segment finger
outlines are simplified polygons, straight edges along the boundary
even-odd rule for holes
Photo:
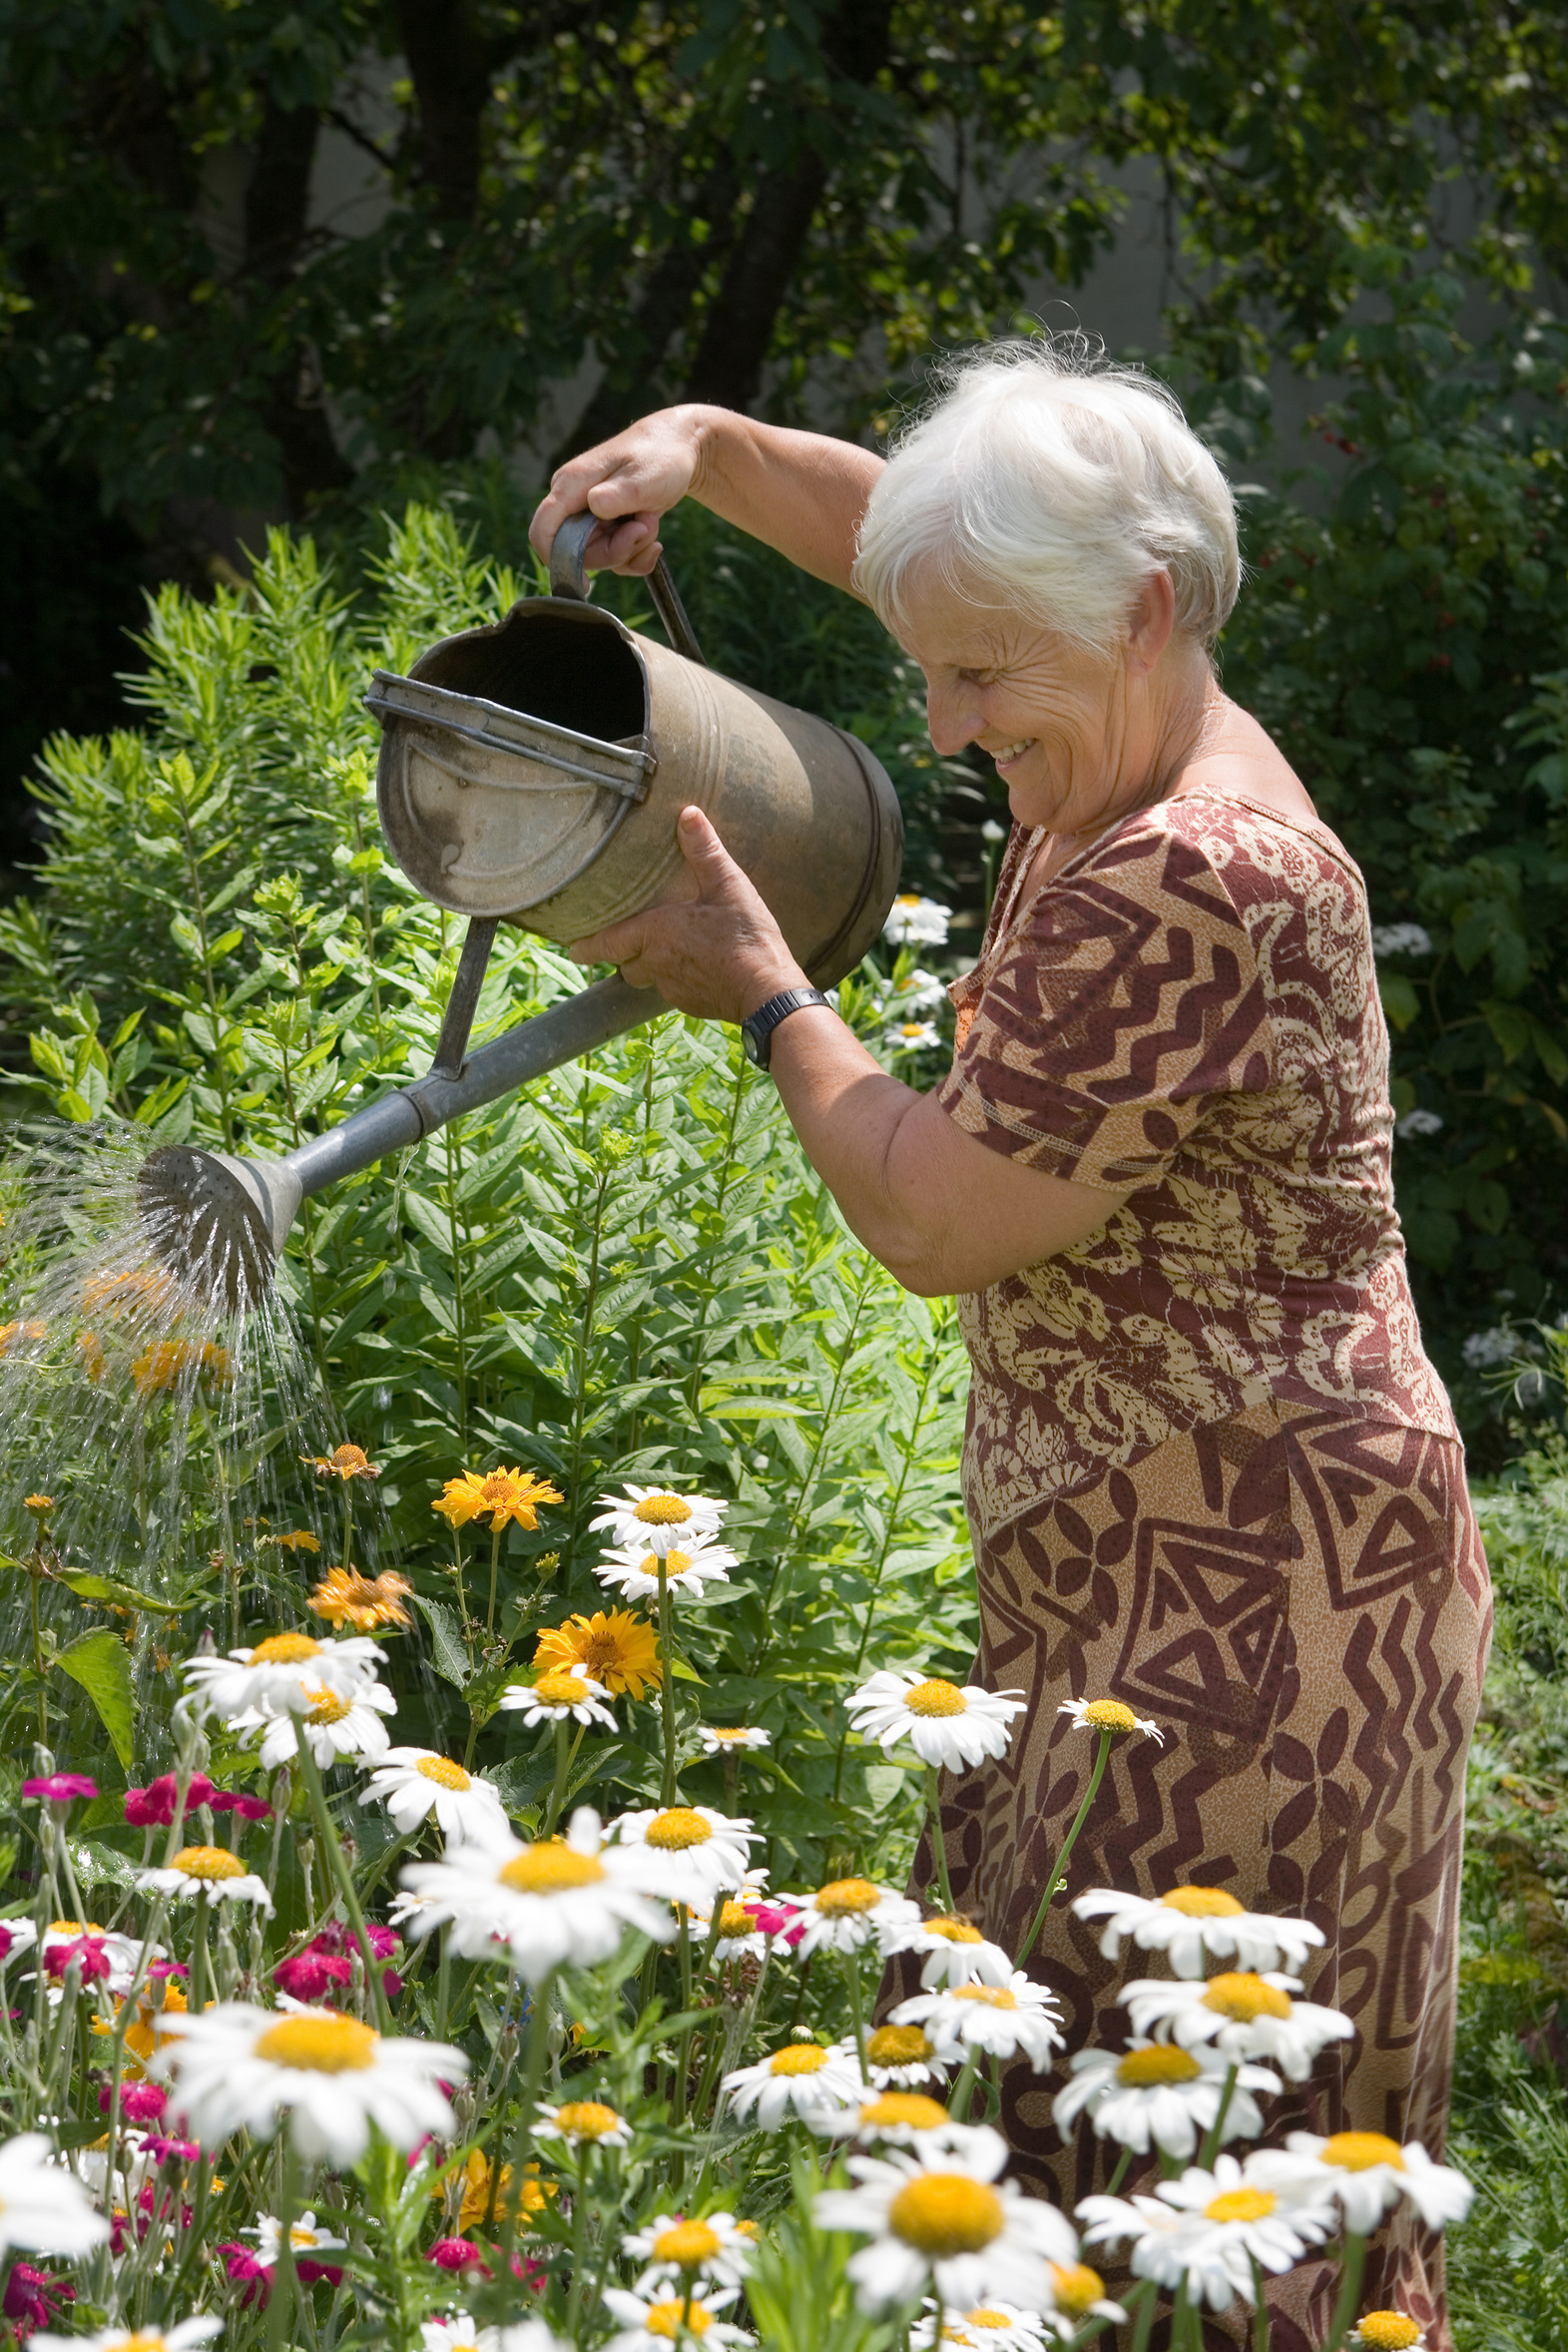
[[[637,916],[571,943],[567,951],[571,959],[580,964],[608,962],[621,966],[639,960],[646,942],[644,921]]]
[[[623,574],[642,574],[652,569],[660,554],[659,527],[660,517],[651,510],[600,525],[589,542],[589,559],[596,568],[607,568]]]
[[[679,845],[697,883],[700,897],[708,901],[721,895],[747,878],[728,853],[715,829],[699,806],[691,805],[682,810],[678,822]]]

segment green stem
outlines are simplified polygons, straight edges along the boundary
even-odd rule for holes
[[[1104,2193],[1114,2196],[1119,2190],[1133,2161],[1133,2149],[1128,2146],[1123,2149]]]
[[[296,1726],[296,1761],[331,1876],[335,1881],[358,1944],[366,1974],[367,1993],[374,2006],[379,2029],[384,2035],[392,2030],[379,1967],[371,1947],[359,1898],[329,1814],[318,1769],[302,1722]]]
[[[852,1949],[843,1953],[851,2019],[857,2062],[863,2079],[866,2065],[865,2051],[866,2043],[860,1975],[860,1954],[858,1949]]]
[[[941,1819],[940,1774],[938,1767],[927,1765],[925,1769],[927,1814],[933,1854],[944,1913],[950,1916],[955,1912]]]
[[[48,1743],[48,1711],[47,1678],[42,1651],[39,1591],[40,1569],[31,1567],[29,1573],[33,1661],[38,1687],[38,1742],[46,1747]]]
[[[1253,2352],[1269,2352],[1270,2323],[1266,2297],[1265,2277],[1261,2265],[1254,2256],[1252,2262],[1255,2296],[1255,2304],[1253,2328]]]
[[[977,2075],[978,2061],[972,2053],[965,2058],[948,2102],[948,2113],[954,2120],[967,2122],[974,2083]]]
[[[487,1637],[493,1636],[497,1597],[499,1551],[505,1522],[502,1527],[492,1527],[489,1590],[486,1624]]]
[[[1323,2352],[1339,2352],[1356,2310],[1367,2244],[1365,2237],[1346,2230],[1341,2282]]]
[[[659,1604],[662,1656],[661,1700],[664,1744],[664,1758],[661,1803],[667,1809],[676,1803],[678,1779],[673,1659],[673,1613],[665,1560],[661,1555],[658,1561]]]
[[[278,2224],[278,2248],[267,2309],[266,2352],[281,2352],[291,2341],[291,2323],[299,2287],[291,2236],[298,2205],[298,2166],[289,2129],[285,2124],[281,2137]]]
[[[577,1727],[575,1739],[571,1737],[570,1717],[562,1716],[554,1725],[556,1750],[554,1782],[545,1818],[539,1833],[541,1841],[552,1836],[564,1806],[571,1770],[587,1727],[581,1724]]]
[[[1039,1936],[1059,1883],[1104,1775],[1114,1734],[1110,1729],[1101,1729],[1099,1750],[1084,1795],[1072,1824],[1049,1872],[1044,1892],[1027,1935],[1016,1957],[1015,1966],[1021,1969]]]
[[[551,1972],[531,1992],[532,2005],[525,2078],[514,2133],[511,2158],[511,2189],[502,2223],[500,2241],[504,2257],[509,2261],[523,2204],[527,2174],[527,2157],[532,2141],[537,2104],[548,2056],[548,2037],[554,1978]],[[500,2170],[499,2145],[495,2162]]]
[[[198,1892],[195,1899],[195,1912],[189,2007],[193,2015],[200,2015],[206,2006],[208,1981],[210,1970],[208,1899],[204,1892]]]
[[[1222,2135],[1239,2076],[1240,2063],[1233,2063],[1229,2069],[1214,2123],[1205,2137],[1198,2159],[1199,2167],[1211,2171],[1222,2142]]]

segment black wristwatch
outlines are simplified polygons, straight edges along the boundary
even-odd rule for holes
[[[791,1014],[804,1006],[828,1004],[828,998],[815,987],[801,987],[784,991],[768,999],[741,1023],[743,1048],[748,1060],[765,1071],[770,1067],[773,1032]]]

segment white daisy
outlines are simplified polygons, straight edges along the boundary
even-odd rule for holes
[[[198,2014],[163,2017],[164,2046],[149,2069],[173,2081],[171,2105],[194,2139],[213,2149],[242,2127],[269,2138],[283,2110],[290,2112],[290,2135],[301,2156],[347,2166],[357,2162],[367,2147],[371,2121],[395,2147],[406,2149],[428,2134],[455,2138],[457,2125],[440,2080],[457,2082],[469,2071],[460,2050],[411,2038],[383,2038],[361,2022],[325,2009],[300,2007],[280,2015],[238,2003],[223,2003]]]
[[[468,2312],[456,2311],[441,2317],[433,2317],[420,2323],[421,2352],[479,2352],[481,2332],[477,2323]]]
[[[1065,2138],[1081,2113],[1088,2116],[1098,2136],[1112,2138],[1142,2154],[1154,2146],[1183,2159],[1195,2153],[1199,2136],[1214,2127],[1232,2062],[1206,2044],[1192,2051],[1171,2044],[1136,2042],[1122,2055],[1100,2050],[1080,2050],[1068,2061],[1074,2078],[1055,2096],[1052,2112],[1055,2125]],[[1262,2066],[1242,2064],[1226,2112],[1223,2139],[1258,2136],[1265,2120],[1252,2092],[1279,2093],[1280,2079]]]
[[[965,2058],[975,2051],[985,2051],[1005,2058],[1023,2053],[1037,2072],[1046,2070],[1052,2052],[1063,2045],[1061,2012],[1051,1992],[1018,1970],[1005,1985],[987,1985],[974,1980],[947,1990],[921,1994],[900,2004],[891,2014],[893,2024],[922,2026],[943,2058]]]
[[[895,945],[942,945],[946,943],[952,910],[939,902],[917,893],[905,893],[896,896],[883,924],[883,936]]]
[[[805,2117],[811,2128],[826,2136],[883,2142],[905,2146],[942,2147],[965,2154],[976,2127],[953,2119],[938,2100],[918,2090],[886,2090],[862,2096],[857,2107]],[[836,2045],[852,2061],[852,2045]]]
[[[1155,1721],[1138,1717],[1122,1702],[1112,1699],[1094,1700],[1073,1699],[1060,1703],[1057,1712],[1069,1716],[1077,1728],[1123,1735],[1134,1734],[1151,1738],[1163,1746],[1164,1734]]]
[[[725,2288],[688,2298],[680,2288],[665,2296],[645,2296],[617,2288],[605,2288],[601,2299],[604,2307],[619,2324],[616,2333],[607,2340],[602,2352],[669,2352],[670,2343],[680,2335],[683,2323],[693,2338],[715,2347],[753,2344],[756,2338],[716,2314],[735,2301],[737,2289]]]
[[[751,1846],[762,1841],[748,1817],[728,1817],[713,1808],[680,1806],[621,1814],[609,1827],[621,1850],[642,1849],[663,1859],[700,1900],[743,1887],[749,1875]]]
[[[1045,2325],[1059,2337],[1072,2339],[1089,2318],[1102,2318],[1116,2325],[1124,2324],[1129,2316],[1122,2305],[1106,2296],[1103,2278],[1089,2265],[1080,2261],[1070,2265],[1052,2265],[1052,2281],[1055,2300],[1052,2310],[1045,2317]],[[977,2345],[985,2352],[984,2339],[977,2337]]]
[[[949,1001],[947,986],[938,976],[918,965],[907,976],[902,984],[891,989],[886,1000],[890,1007],[894,1007],[902,1014],[926,1012],[940,1008]]]
[[[1277,2065],[1295,2082],[1306,2079],[1318,2053],[1328,2042],[1352,2038],[1355,2029],[1343,2014],[1292,1998],[1302,1990],[1298,1979],[1277,1973],[1221,1973],[1206,1984],[1141,1980],[1128,1983],[1121,1994],[1135,2037],[1144,2038],[1157,2029],[1186,2049],[1210,2040],[1230,2059],[1262,2059]]]
[[[1250,1914],[1236,1898],[1221,1890],[1182,1885],[1153,1900],[1104,1888],[1090,1890],[1073,1902],[1074,1915],[1086,1921],[1110,1915],[1101,1944],[1102,1955],[1114,1962],[1120,1958],[1122,1940],[1129,1937],[1140,1949],[1164,1951],[1178,1976],[1194,1979],[1204,1974],[1205,1952],[1242,1970],[1303,1969],[1310,1951],[1324,1944],[1323,1932],[1307,1921]]]
[[[574,2147],[624,2147],[630,2144],[633,2125],[617,2109],[600,2100],[576,2099],[555,2106],[544,2104],[539,2107],[534,2128],[536,2137],[557,2138]]]
[[[939,1030],[931,1021],[912,1018],[893,1024],[884,1030],[882,1041],[885,1048],[897,1052],[913,1052],[940,1045],[942,1041]]]
[[[640,2295],[673,2288],[683,2276],[698,2277],[706,2294],[712,2284],[736,2289],[750,2273],[756,2251],[755,2232],[729,2211],[717,2210],[696,2218],[664,2212],[622,2240],[622,2254],[645,2265],[636,2283]]]
[[[808,2118],[858,2106],[866,2090],[859,2067],[851,2057],[836,2047],[826,2048],[811,2042],[790,2042],[757,2063],[725,2074],[721,2086],[738,2121],[754,2114],[758,2127],[771,2131],[779,2128],[793,2114]]]
[[[189,1686],[185,1703],[200,1713],[215,1712],[229,1721],[255,1708],[270,1714],[309,1712],[322,1688],[350,1697],[374,1679],[374,1668],[385,1659],[385,1652],[365,1635],[324,1642],[302,1632],[284,1632],[269,1636],[252,1648],[233,1650],[228,1656],[204,1655],[187,1660],[181,1669]]]
[[[1359,2352],[1426,2352],[1426,2337],[1420,2325],[1407,2315],[1389,2310],[1365,2313],[1346,2335],[1345,2344]]]
[[[56,2161],[49,2141],[42,2133],[24,2133],[0,2143],[0,2255],[17,2248],[67,2258],[85,2255],[111,2235],[108,2222],[94,2209],[79,2182]]]
[[[768,1956],[768,1940],[756,1925],[755,1911],[741,1895],[726,1895],[720,1907],[719,1931],[713,1946],[713,1957],[716,1964],[726,1964],[746,1957],[763,1963]],[[691,1905],[691,1916],[699,1930],[710,1934],[715,1926],[712,1903]],[[765,1871],[748,1873],[749,1880],[767,1876]]]
[[[865,2069],[870,2082],[878,2088],[916,2088],[927,2083],[945,2083],[948,2069],[937,2054],[935,2045],[920,2027],[887,2024],[872,2030],[865,2043]]]
[[[539,1985],[560,1966],[591,1967],[615,1954],[628,1927],[663,1943],[677,1932],[668,1911],[649,1896],[678,1900],[686,1879],[647,1846],[607,1846],[602,1843],[599,1816],[582,1807],[573,1816],[565,1840],[526,1844],[507,1832],[466,1839],[437,1862],[412,1865],[401,1874],[403,1887],[422,1902],[402,1917],[415,1940],[448,1921],[453,1948],[465,1958],[506,1961],[531,1985]]]
[[[979,1764],[985,1757],[1000,1758],[1011,1742],[1011,1718],[1023,1711],[1028,1701],[1021,1689],[992,1693],[907,1669],[901,1672],[879,1671],[843,1702],[855,1731],[889,1750],[906,1739],[925,1764],[952,1769]]]
[[[523,1711],[525,1727],[532,1727],[542,1722],[575,1721],[584,1727],[594,1724],[613,1729],[617,1726],[608,1690],[589,1676],[585,1669],[559,1666],[545,1669],[531,1685],[510,1684],[503,1690],[497,1703],[502,1711]]]
[[[318,2224],[313,2209],[307,2209],[296,2217],[290,2226],[290,2245],[295,2257],[316,2258],[324,2254],[346,2250],[347,2240],[331,2234]],[[242,2230],[242,2235],[256,2237],[259,2260],[270,2267],[276,2264],[280,2256],[281,2229],[278,2217],[262,2213],[257,2223]]]
[[[362,1806],[381,1800],[399,1833],[409,1835],[433,1812],[442,1835],[450,1844],[487,1833],[506,1833],[507,1823],[504,1807],[495,1786],[448,1757],[418,1747],[402,1746],[388,1749],[370,1776],[358,1800]]]
[[[1343,2212],[1345,2228],[1359,2235],[1371,2235],[1385,2212],[1403,2196],[1415,2207],[1426,2227],[1435,2231],[1464,2218],[1474,2195],[1472,2183],[1455,2168],[1433,2161],[1418,2141],[1403,2145],[1376,2131],[1351,2131],[1320,2137],[1301,2131],[1289,2134],[1286,2149],[1260,2150],[1251,2161],[1250,2177],[1288,2197],[1296,2191],[1318,2199],[1325,2192],[1336,2198]]]
[[[699,1598],[708,1582],[729,1581],[729,1569],[740,1565],[738,1554],[713,1536],[685,1533],[671,1545],[651,1546],[646,1529],[638,1538],[611,1548],[595,1571],[600,1583],[616,1590],[629,1602],[657,1596],[660,1590],[660,1564],[663,1560],[666,1589]]]
[[[741,1728],[717,1728],[698,1725],[697,1734],[703,1755],[707,1757],[723,1754],[765,1749],[771,1745],[771,1734],[760,1726]]]
[[[266,1886],[260,1877],[247,1871],[241,1858],[225,1848],[201,1845],[184,1847],[174,1855],[168,1865],[139,1872],[136,1883],[140,1890],[162,1892],[178,1899],[204,1898],[211,1902],[229,1900],[248,1901],[269,1915],[273,1908]]]
[[[937,2331],[938,2306],[927,2298],[923,2315],[909,2330],[910,2352],[934,2352],[940,2340],[963,2346],[965,2352],[1044,2352],[1045,2324],[1040,2315],[1010,2303],[982,2304],[965,2311],[944,2311],[939,2339]]]
[[[420,2329],[422,2352],[567,2352],[545,2321],[533,2319],[507,2325],[480,2327],[470,2314],[461,2310],[422,2322]]]
[[[601,1514],[589,1522],[591,1530],[613,1529],[612,1540],[616,1545],[640,1545],[642,1551],[667,1552],[671,1547],[689,1548],[690,1538],[717,1537],[729,1502],[697,1495],[684,1495],[665,1488],[628,1485],[621,1495],[601,1495]]]
[[[196,2315],[169,2328],[130,2328],[114,2325],[86,2334],[65,2337],[46,2332],[34,2333],[27,2340],[32,2352],[189,2352],[222,2332],[226,2323],[219,2315]]]
[[[1062,2214],[1043,2200],[1024,2196],[1014,2183],[998,2180],[1009,2153],[999,2132],[981,2128],[962,2159],[944,2149],[892,2151],[885,2157],[850,2156],[846,2164],[856,2188],[818,2193],[812,2210],[818,2227],[866,2235],[871,2241],[850,2258],[847,2268],[862,2307],[876,2312],[913,2299],[931,2287],[944,2306],[971,2308],[994,2294],[1029,2309],[1048,2310],[1052,2300],[1051,2265],[1077,2262],[1077,2238]]]
[[[794,1950],[802,1962],[818,1949],[853,1952],[894,1926],[919,1919],[919,1905],[859,1877],[830,1882],[807,1896],[786,1898],[798,1906],[798,1919],[802,1932]]]
[[[1170,2288],[1186,2276],[1195,2301],[1207,2299],[1213,2309],[1224,2309],[1235,2293],[1251,2304],[1256,2298],[1252,2262],[1277,2275],[1289,2270],[1311,2248],[1333,2233],[1334,2219],[1330,2205],[1290,2204],[1259,2183],[1251,2162],[1245,2167],[1232,2157],[1220,2155],[1212,2172],[1191,2166],[1178,2179],[1161,2182],[1156,2195],[1179,2212],[1179,2231],[1157,2249],[1157,2265],[1144,2272]]]
[[[18,1916],[0,1922],[0,1968],[31,1951],[37,1939],[37,1931],[33,1920]]]
[[[390,1738],[382,1717],[396,1712],[396,1699],[387,1687],[372,1679],[348,1693],[321,1685],[305,1691],[309,1704],[301,1714],[270,1707],[250,1709],[230,1720],[229,1729],[243,1734],[247,1745],[259,1729],[262,1733],[257,1755],[268,1771],[295,1759],[301,1727],[316,1765],[323,1770],[348,1757],[374,1764],[384,1758]]]
[[[1011,1958],[965,1919],[940,1914],[917,1921],[891,1924],[880,1939],[884,1958],[910,1951],[922,1955],[921,1984],[928,1989],[959,1984],[972,1979],[994,1986],[1006,1985],[1014,1974]]]

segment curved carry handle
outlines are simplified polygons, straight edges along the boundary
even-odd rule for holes
[[[567,518],[559,527],[551,548],[550,579],[552,595],[587,602],[590,592],[584,561],[585,547],[600,519],[587,510]],[[675,651],[699,666],[707,665],[665,560],[661,558],[647,581],[658,614]]]

